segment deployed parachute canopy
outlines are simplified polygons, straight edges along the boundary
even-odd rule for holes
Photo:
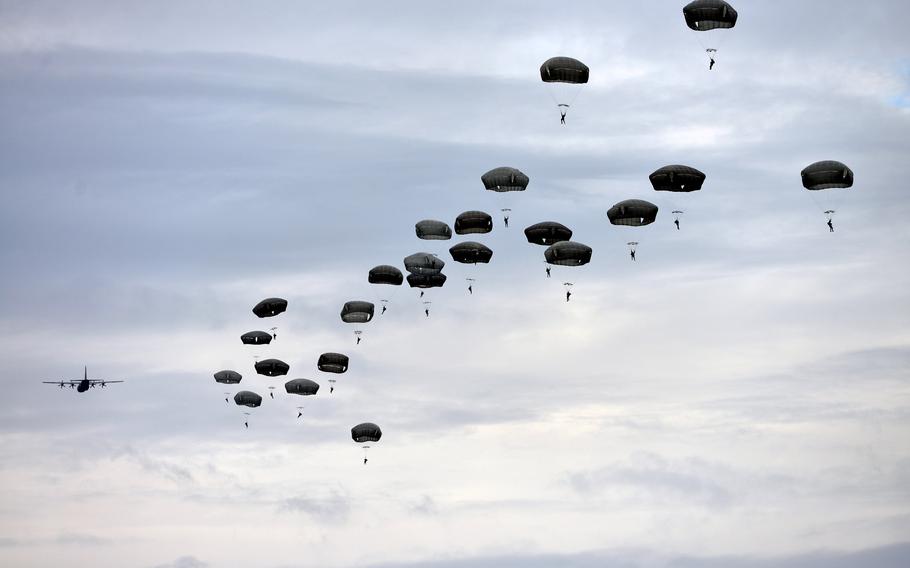
[[[252,310],[254,314],[261,318],[270,317],[274,316],[286,311],[288,303],[287,300],[280,298],[268,298],[259,302]]]
[[[235,405],[253,408],[261,406],[262,397],[256,393],[249,391],[240,391],[234,395]]]
[[[493,224],[492,217],[487,213],[480,211],[467,211],[460,214],[456,219],[454,226],[456,234],[462,235],[467,234],[480,234],[489,233],[493,228]]]
[[[561,241],[552,245],[544,252],[544,256],[548,264],[565,266],[579,266],[584,265],[591,261],[592,248],[583,244],[571,241]]]
[[[365,301],[355,301],[346,302],[343,307],[340,314],[342,320],[346,323],[365,323],[370,321],[373,317],[375,308],[373,303]]]
[[[570,240],[573,234],[571,230],[565,226],[557,222],[545,221],[527,227],[524,231],[526,238],[529,243],[548,246],[557,242]]]
[[[241,335],[241,340],[243,344],[254,345],[269,344],[273,338],[272,334],[264,331],[251,331]]]
[[[445,262],[434,255],[430,253],[422,252],[418,252],[404,258],[404,263],[406,270],[412,274],[425,275],[437,274],[441,272],[444,267]]]
[[[848,188],[852,187],[854,179],[853,171],[843,163],[831,160],[819,161],[809,165],[801,171],[802,183],[805,188],[812,191],[835,188]]]
[[[355,426],[351,429],[352,440],[358,443],[371,442],[378,442],[383,434],[379,426],[373,423],[362,423]]]
[[[239,383],[242,379],[242,375],[232,370],[222,370],[214,374],[214,378],[216,382],[224,384],[235,384]]]
[[[460,263],[467,264],[489,263],[493,254],[491,249],[480,243],[467,241],[455,245],[448,250],[455,261]]]
[[[654,222],[658,211],[658,207],[652,203],[643,200],[633,199],[622,201],[616,204],[608,210],[607,215],[612,225],[635,226],[642,226],[650,224]]]
[[[370,270],[368,276],[368,282],[374,284],[382,284],[398,286],[403,283],[403,273],[397,268],[390,265],[378,265]]]
[[[541,65],[540,70],[541,80],[546,83],[560,83],[583,84],[587,83],[589,79],[589,68],[584,64],[578,60],[570,57],[558,56],[547,60]]]
[[[332,373],[344,373],[347,371],[349,363],[349,357],[343,354],[331,352],[321,354],[317,362],[317,367],[320,371]]]
[[[660,168],[650,174],[649,178],[655,191],[686,192],[696,191],[701,189],[706,177],[705,174],[694,168],[683,165],[669,165]]]
[[[527,187],[529,183],[529,177],[516,168],[508,167],[499,167],[491,170],[482,175],[481,178],[485,188],[490,191],[501,192],[524,191]]]
[[[685,20],[688,27],[696,31],[707,31],[717,29],[725,29],[735,27],[738,15],[731,5],[722,0],[694,0],[683,8]]]
[[[305,396],[314,395],[319,391],[319,384],[311,380],[302,378],[298,378],[289,381],[285,383],[285,388],[287,393]]]
[[[441,287],[445,284],[447,277],[441,273],[434,274],[408,274],[407,281],[410,287],[423,289]]]
[[[257,373],[263,375],[273,377],[287,374],[289,370],[289,365],[286,363],[278,359],[266,359],[261,361],[256,362],[254,366]]]
[[[449,240],[452,236],[452,232],[450,227],[442,221],[426,219],[415,224],[415,228],[417,237],[424,240]]]

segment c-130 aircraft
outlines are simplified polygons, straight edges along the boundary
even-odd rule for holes
[[[87,374],[87,365],[84,369],[84,375],[83,379],[64,380],[54,381],[43,381],[44,384],[53,384],[57,385],[62,389],[66,386],[72,389],[76,389],[77,392],[81,393],[85,392],[89,389],[99,385],[103,388],[108,384],[115,383],[121,383],[125,381],[121,380],[88,379]]]

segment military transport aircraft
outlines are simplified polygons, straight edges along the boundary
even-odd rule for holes
[[[58,385],[61,389],[67,386],[72,389],[76,389],[80,393],[87,391],[89,388],[93,388],[99,384],[103,389],[108,384],[125,382],[121,380],[88,379],[87,374],[87,365],[84,369],[84,375],[83,379],[64,380],[56,381],[43,381],[44,384],[53,384]]]

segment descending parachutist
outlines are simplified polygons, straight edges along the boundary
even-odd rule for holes
[[[560,119],[561,125],[565,125],[566,123],[565,119],[566,117],[566,113],[565,111],[561,111],[561,115]]]
[[[566,293],[566,301],[568,302],[570,299],[571,295],[571,291],[569,290],[567,290]]]
[[[715,65],[715,61],[713,57],[710,58],[709,67],[709,71],[712,70],[714,65]]]
[[[634,249],[631,249],[630,252],[630,256],[632,261],[635,261],[636,259],[635,254],[636,254]]]
[[[675,224],[678,231],[680,228],[679,218],[678,220],[678,218],[674,220],[674,224]]]
[[[382,315],[386,312],[387,308],[388,307],[384,305],[382,306],[381,315]]]
[[[827,222],[827,224],[829,228],[829,232],[834,232],[834,230],[833,223],[831,218],[829,218]]]
[[[550,266],[547,266],[546,269],[546,277],[549,278],[551,277],[551,270]]]

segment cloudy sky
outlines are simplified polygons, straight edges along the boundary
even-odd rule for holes
[[[910,212],[906,173],[910,144],[910,5],[903,1],[738,1],[738,26],[703,40],[685,26],[679,1],[617,2],[121,2],[0,1],[0,375],[5,403],[0,418],[0,565],[21,567],[529,567],[731,568],[901,567],[910,565]],[[412,226],[422,218],[446,220],[475,208],[497,216],[494,232],[476,238],[495,250],[491,265],[469,268],[450,261],[447,242],[419,241]],[[429,291],[430,319],[414,290],[370,287],[366,271],[421,250],[438,253],[448,262],[446,288]],[[564,223],[595,251],[590,265],[544,276],[542,249],[524,241],[521,228],[546,219]],[[553,55],[571,55],[590,65],[591,81],[577,96],[564,127],[537,68]],[[811,162],[840,159],[855,171],[855,188],[831,196],[836,233],[825,227],[824,202],[801,188],[799,171]],[[324,386],[296,421],[298,400],[282,393],[283,381],[254,374],[256,354],[284,359],[294,377],[314,378]],[[661,165],[689,164],[708,174],[703,191],[686,195],[654,193],[646,176]],[[627,198],[650,199],[662,208],[656,223],[644,228],[613,227],[605,216],[610,205]],[[337,315],[347,299],[391,300],[389,313],[366,325],[361,346]],[[236,368],[249,390],[279,393],[245,418],[211,374]],[[532,178],[527,192],[502,196],[483,190],[479,176],[501,164],[518,167]],[[79,377],[85,364],[93,377],[126,378],[126,384],[82,394],[41,384],[40,380]],[[331,396],[314,362],[323,351],[348,352],[352,365]],[[349,428],[366,420],[384,428],[366,466]],[[255,302],[277,294],[291,305],[273,324],[250,314]],[[240,345],[241,332],[278,325],[278,342],[257,350]],[[720,45],[717,67],[709,73],[702,46]],[[628,260],[628,240],[640,241],[637,263]],[[509,229],[497,219],[504,206],[513,210]],[[672,225],[672,209],[684,209],[680,232]],[[565,303],[562,281],[574,282],[572,302]]]

